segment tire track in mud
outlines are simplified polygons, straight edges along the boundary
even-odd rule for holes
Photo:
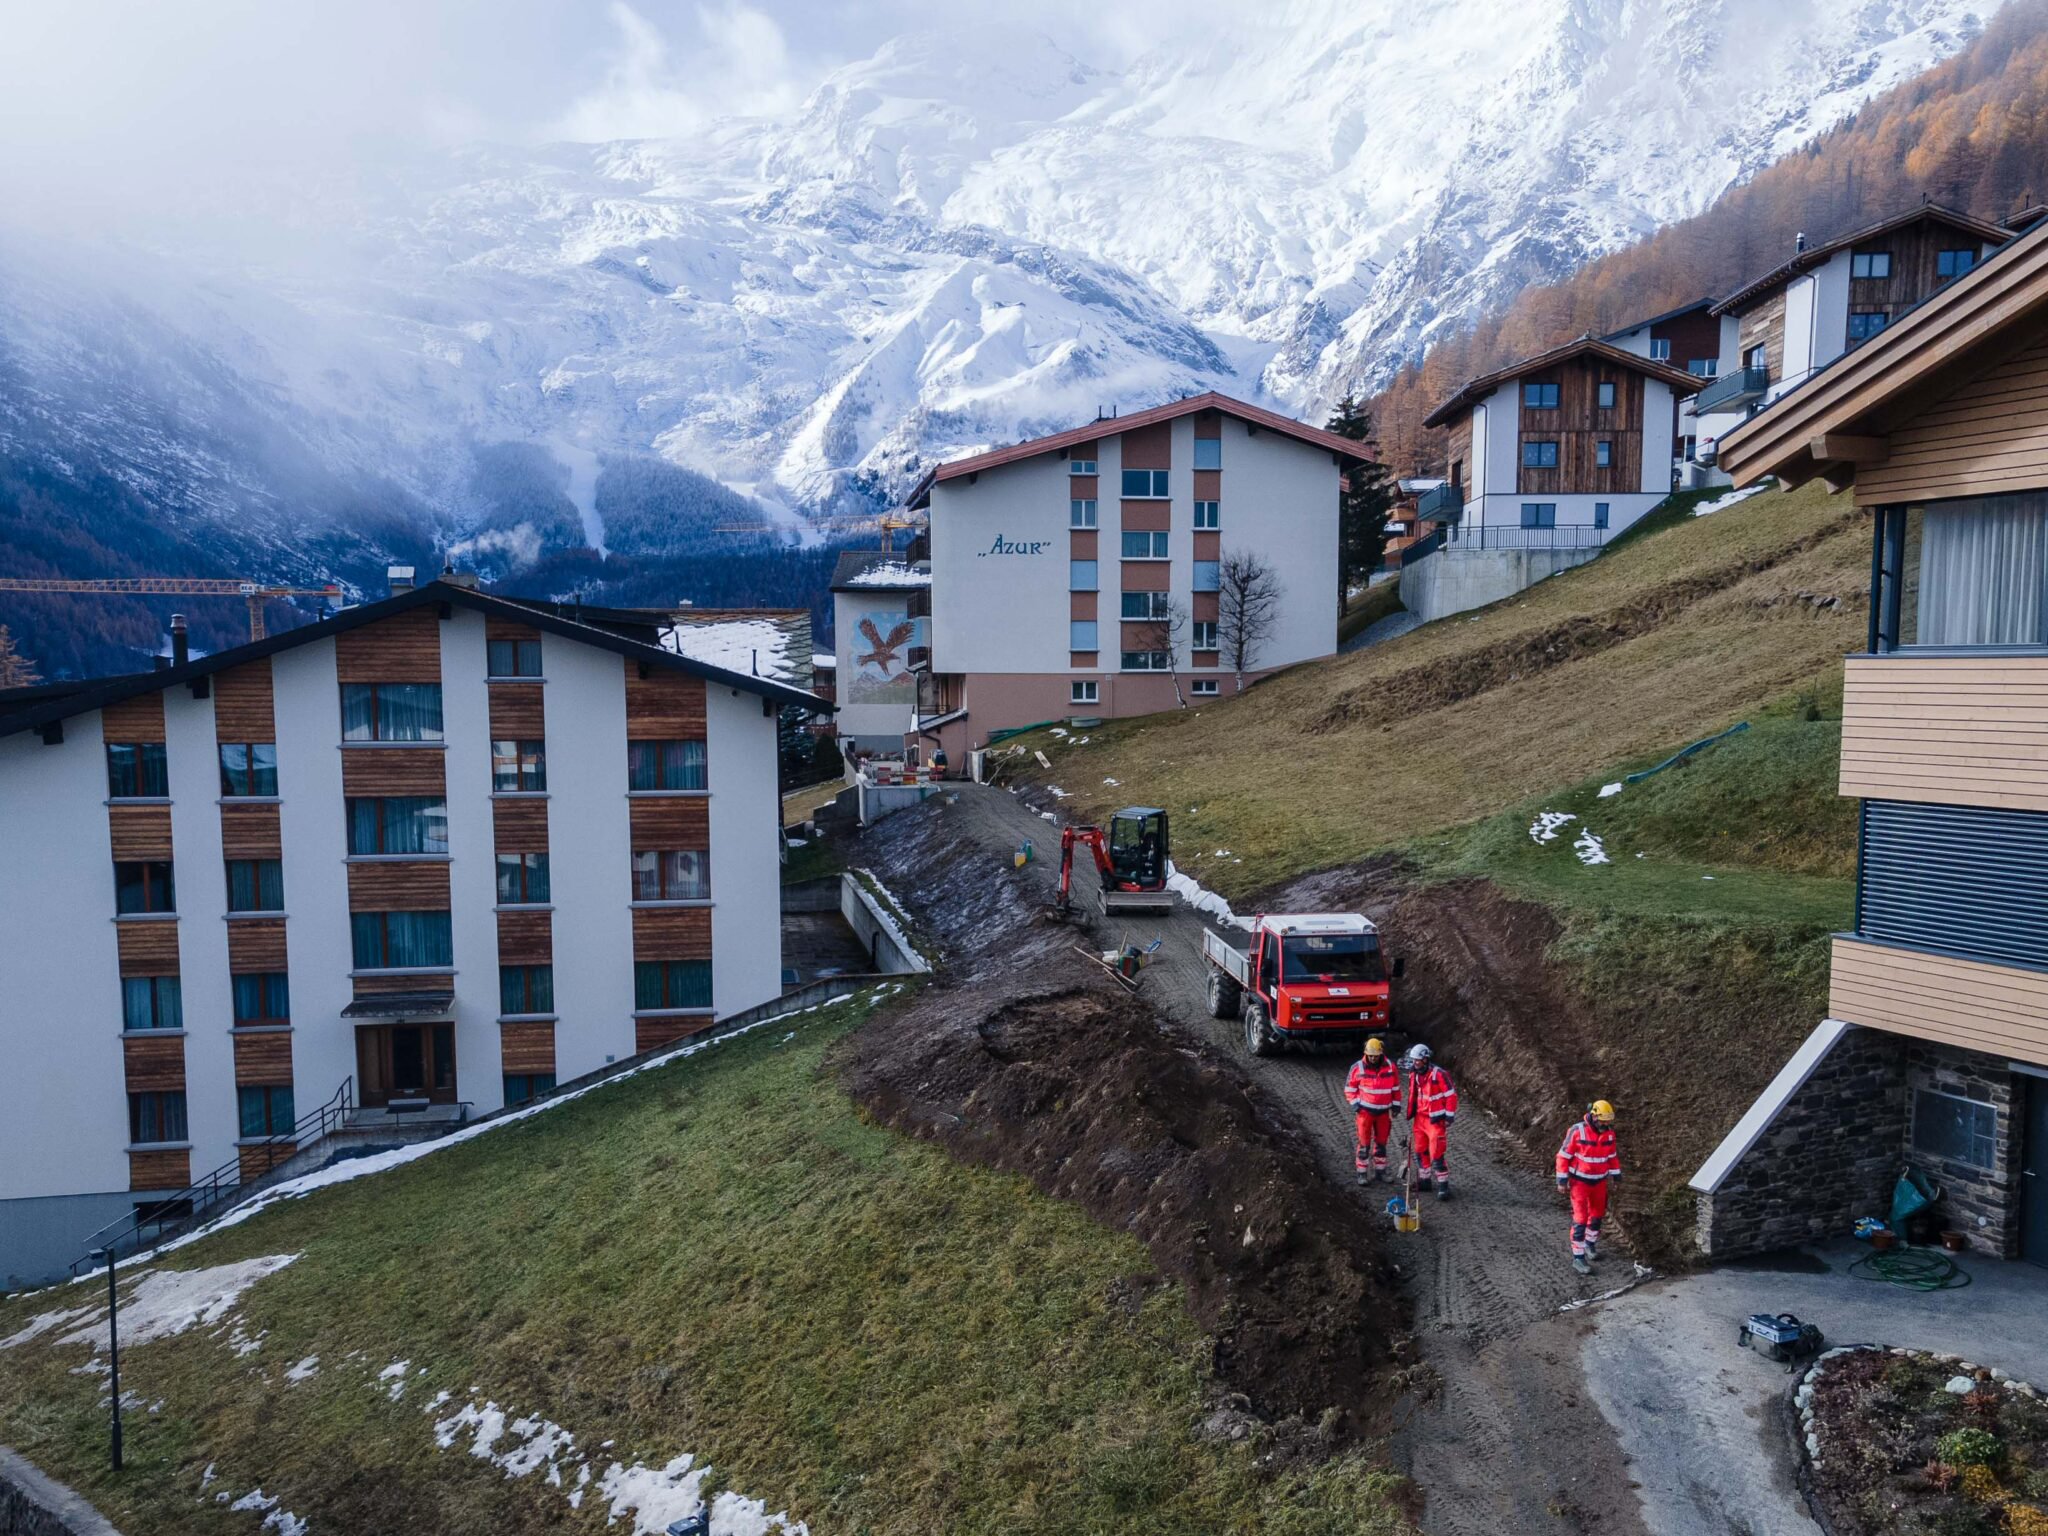
[[[1566,1214],[1538,1157],[1472,1099],[1453,1049],[1444,1060],[1460,1084],[1461,1108],[1451,1145],[1453,1199],[1424,1198],[1420,1233],[1397,1236],[1388,1225],[1384,1242],[1414,1308],[1413,1328],[1437,1383],[1399,1404],[1392,1453],[1425,1493],[1422,1527],[1432,1536],[1601,1529],[1622,1536],[1643,1531],[1639,1507],[1617,1446],[1584,1388],[1577,1340],[1591,1320],[1558,1308],[1628,1277],[1629,1260],[1613,1241],[1590,1285],[1569,1269]],[[1161,946],[1143,974],[1139,995],[1170,1024],[1230,1059],[1309,1140],[1326,1177],[1347,1189],[1353,1182],[1351,1117],[1341,1098],[1349,1053],[1248,1056],[1237,1024],[1208,1017],[1201,936],[1212,923],[1179,904],[1168,917],[1074,920],[1075,943],[1102,950],[1124,937]],[[954,851],[964,842],[985,849],[998,869],[1022,841],[1057,848],[1051,821],[1021,797],[1003,789],[961,784],[953,793],[879,824],[891,844],[930,825]],[[1458,977],[1440,976],[1435,1012],[1460,1011],[1470,990],[1506,985],[1485,937],[1462,930],[1457,912],[1446,911],[1432,924],[1433,966],[1458,966]],[[1021,873],[1050,900],[1057,876],[1056,855],[1039,857]],[[1376,1210],[1395,1191],[1391,1180],[1355,1191]],[[1076,875],[1078,915],[1095,897],[1091,870]],[[1342,904],[1289,899],[1289,910]],[[1545,1078],[1544,1064],[1526,1060],[1514,1066]],[[950,917],[941,913],[932,924],[943,944]],[[1401,953],[1403,934],[1389,930],[1390,949]],[[1317,896],[1315,876],[1294,891]],[[956,917],[981,904],[970,894]],[[1356,882],[1330,881],[1329,895]],[[918,906],[915,891],[896,892]]]

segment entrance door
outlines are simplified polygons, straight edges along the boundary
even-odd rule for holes
[[[451,1023],[397,1023],[357,1028],[358,1077],[363,1105],[371,1107],[383,1106],[393,1099],[424,1099],[436,1103],[456,1103],[454,1028]]]
[[[2048,1266],[2048,1079],[2015,1073],[2014,1082],[2024,1085],[2026,1104],[2021,1151],[2021,1255],[2032,1263]]]

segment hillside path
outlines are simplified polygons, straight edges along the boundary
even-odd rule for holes
[[[1451,1140],[1452,1200],[1425,1199],[1421,1233],[1386,1238],[1414,1304],[1413,1328],[1441,1386],[1397,1405],[1396,1459],[1426,1492],[1423,1526],[1430,1536],[1494,1536],[1498,1533],[1599,1530],[1619,1536],[1644,1530],[1623,1456],[1586,1390],[1579,1343],[1592,1324],[1584,1312],[1560,1313],[1565,1304],[1627,1282],[1633,1265],[1612,1239],[1590,1284],[1569,1268],[1566,1212],[1539,1163],[1461,1089],[1461,1112]],[[1183,903],[1165,918],[1093,919],[1093,946],[1106,949],[1122,936],[1161,947],[1144,973],[1139,994],[1170,1023],[1237,1061],[1314,1145],[1328,1178],[1351,1186],[1353,1131],[1342,1093],[1350,1053],[1287,1053],[1262,1060],[1246,1054],[1237,1023],[1207,1016],[1201,938],[1210,921]],[[1016,793],[963,783],[943,810],[950,847],[977,844],[1003,863],[1027,839],[1049,902],[1058,877],[1057,825]],[[1092,865],[1076,875],[1076,912],[1091,910],[1097,887]],[[1462,955],[1443,959],[1484,973],[1485,957],[1476,938]],[[1376,1208],[1394,1192],[1390,1182],[1358,1190]]]

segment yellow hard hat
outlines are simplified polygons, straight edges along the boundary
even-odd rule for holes
[[[1370,1056],[1384,1054],[1384,1045],[1382,1039],[1378,1037],[1371,1037],[1365,1042],[1364,1054]]]
[[[1614,1106],[1608,1101],[1601,1099],[1593,1101],[1589,1108],[1589,1113],[1596,1123],[1611,1124],[1615,1118]]]

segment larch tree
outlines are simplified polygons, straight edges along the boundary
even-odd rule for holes
[[[7,626],[0,624],[0,688],[9,688],[31,686],[41,681],[39,671],[31,660],[18,652]]]

